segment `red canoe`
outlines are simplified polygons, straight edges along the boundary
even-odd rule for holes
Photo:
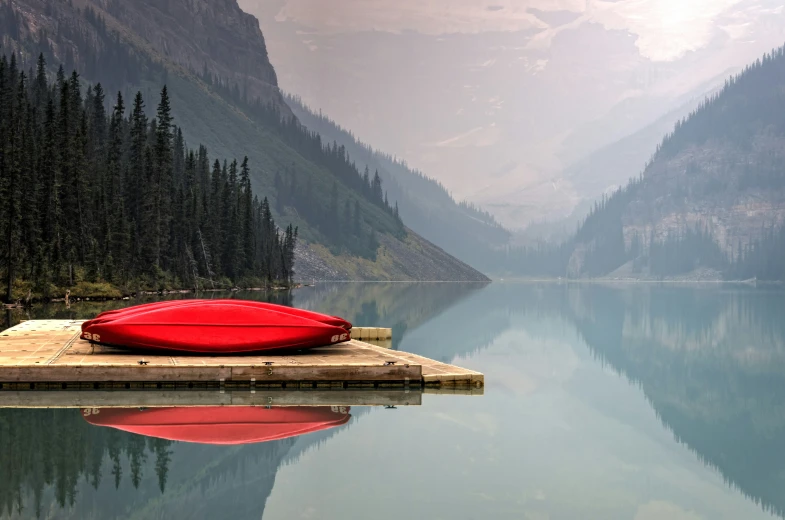
[[[95,343],[132,348],[175,351],[206,354],[232,354],[254,352],[275,349],[302,349],[344,342],[350,340],[350,330],[267,308],[229,301],[207,305],[185,305],[161,307],[139,312],[117,315],[114,319],[103,321],[97,320],[82,329],[82,338]]]
[[[245,300],[225,299],[212,300],[198,299],[186,299],[182,300],[174,300],[137,305],[123,309],[104,311],[91,320],[82,323],[82,330],[95,323],[114,319],[135,313],[174,306],[189,305],[212,305],[224,303],[231,303],[272,310],[301,317],[350,330],[353,327],[351,323],[339,317],[291,307],[269,303]]]
[[[82,410],[84,419],[92,425],[109,427],[137,434],[175,441],[221,445],[245,444],[263,442],[291,437],[339,426],[348,422],[350,418],[350,407],[245,407],[205,406],[197,407],[134,409],[120,408],[88,408]]]

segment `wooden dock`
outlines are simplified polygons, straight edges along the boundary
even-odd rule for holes
[[[406,391],[410,392],[480,393],[485,383],[483,374],[416,355],[388,349],[354,339],[347,343],[281,355],[229,356],[163,355],[95,345],[80,339],[81,320],[31,320],[0,332],[0,407],[5,399],[13,407],[12,393],[33,390],[119,391],[128,390],[138,398],[137,390],[183,390],[215,389],[227,391],[238,389],[252,390],[241,401],[270,398],[291,402],[304,399],[304,404],[311,404],[346,398],[355,390],[400,390],[406,403]],[[310,394],[284,398],[279,394],[266,395],[272,390],[302,390]],[[386,332],[380,333],[364,327],[361,332],[369,338],[389,339]],[[370,396],[366,393],[358,402],[366,399],[368,403],[384,404],[382,396]],[[75,406],[99,405],[102,401],[88,402],[95,397],[85,400],[81,397],[73,402]],[[18,402],[23,403],[27,398],[21,395]]]

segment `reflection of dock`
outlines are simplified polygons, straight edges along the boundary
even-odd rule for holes
[[[484,390],[480,387],[456,389],[421,388],[369,389],[322,389],[294,390],[270,389],[221,391],[217,389],[161,390],[155,388],[135,390],[70,390],[66,391],[24,390],[10,390],[0,391],[0,408],[72,408],[155,407],[210,406],[418,406],[422,404],[423,394],[443,394],[482,395]]]
[[[296,389],[310,393],[320,390],[348,395],[348,389],[421,389],[437,388],[450,393],[459,393],[468,388],[478,389],[484,386],[484,376],[479,373],[412,354],[392,350],[355,340],[345,343],[306,351],[262,356],[222,356],[166,355],[139,352],[90,344],[80,339],[80,321],[58,320],[32,320],[0,332],[0,390],[45,389],[83,390],[186,389],[215,387],[221,389],[241,388],[259,392],[263,389]]]

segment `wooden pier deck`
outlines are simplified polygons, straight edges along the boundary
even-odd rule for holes
[[[157,355],[91,344],[80,338],[82,320],[31,320],[0,332],[0,395],[0,399],[13,400],[6,391],[17,392],[31,390],[184,390],[206,388],[231,389],[265,389],[323,391],[325,401],[338,399],[335,390],[416,389],[420,392],[437,389],[446,393],[464,393],[466,389],[479,394],[484,385],[484,374],[408,353],[392,350],[353,339],[346,343],[283,355],[241,356]],[[373,337],[372,328],[363,328],[364,337]],[[387,329],[380,329],[386,332],[376,335],[388,340]],[[382,396],[367,397],[369,404]],[[78,401],[77,406],[84,406],[87,401]]]

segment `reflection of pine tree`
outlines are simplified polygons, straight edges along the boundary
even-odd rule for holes
[[[109,457],[113,464],[112,473],[114,480],[115,489],[118,490],[122,475],[122,468],[120,458],[120,442],[118,430],[110,429],[107,435],[107,448]]]
[[[164,492],[168,473],[168,465],[171,459],[171,452],[169,449],[170,441],[151,438],[148,441],[150,451],[154,452],[156,456],[155,469],[158,479],[159,487],[162,493]]]
[[[0,476],[0,512],[25,516],[20,513],[29,496],[38,517],[41,512],[41,503],[44,490],[51,485],[56,502],[60,507],[73,506],[77,499],[77,488],[80,478],[84,477],[96,489],[102,480],[101,466],[106,457],[111,461],[114,486],[118,488],[122,478],[122,454],[130,461],[132,485],[138,486],[142,477],[142,470],[148,451],[155,454],[155,469],[161,491],[165,490],[170,458],[170,441],[147,438],[109,428],[93,426],[84,421],[79,410],[26,410],[0,409],[0,466],[3,470]]]
[[[132,483],[135,488],[138,488],[141,478],[141,466],[147,460],[145,439],[143,436],[133,435],[128,441],[126,445],[126,451],[130,459],[131,477]]]

